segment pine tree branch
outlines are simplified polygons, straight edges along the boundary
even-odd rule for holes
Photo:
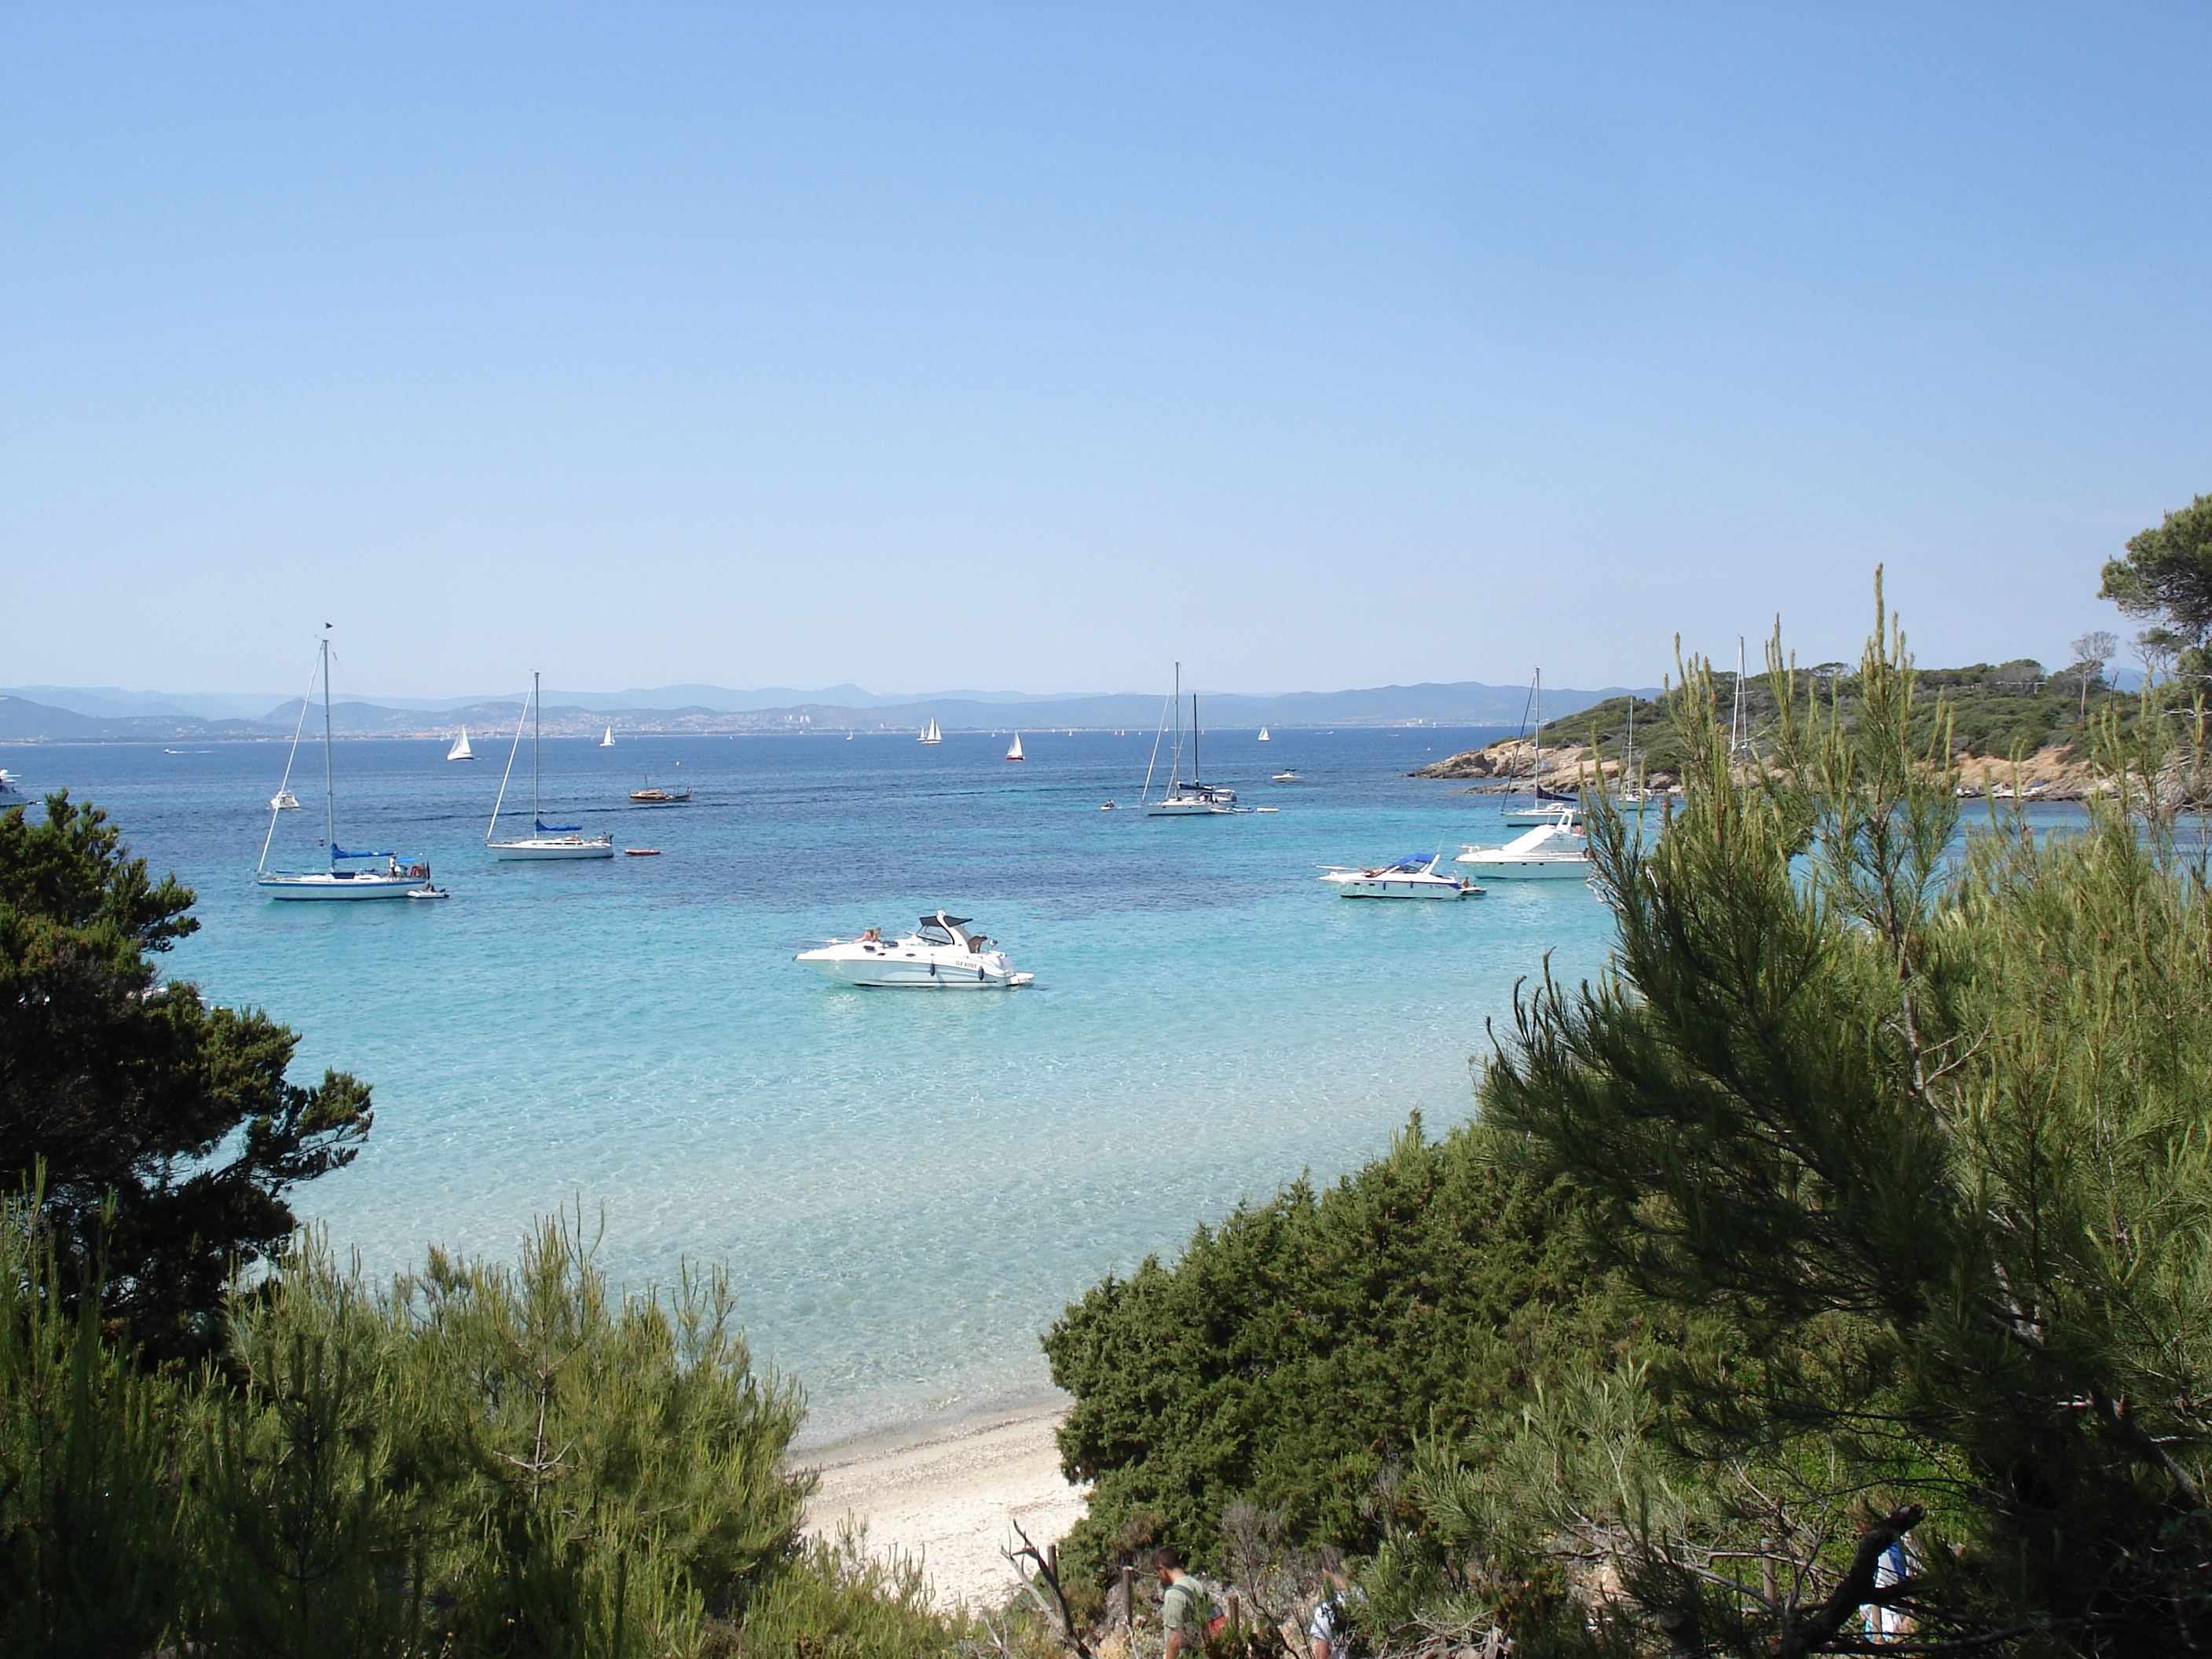
[[[1850,1569],[1832,1595],[1812,1613],[1791,1618],[1778,1651],[1778,1659],[1796,1659],[1816,1647],[1824,1647],[1836,1638],[1845,1622],[1869,1601],[1875,1592],[1877,1571],[1881,1556],[1925,1517],[1925,1509],[1917,1504],[1899,1507],[1863,1531]]]

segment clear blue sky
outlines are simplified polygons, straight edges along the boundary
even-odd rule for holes
[[[2211,9],[2202,6],[917,4],[25,5],[0,11],[1,682],[289,690],[322,622],[337,623],[356,689],[434,695],[514,685],[534,665],[557,684],[1153,689],[1177,656],[1200,687],[1263,690],[1454,679],[1653,682],[1673,639],[1723,654],[1777,613],[1808,659],[1856,651],[1880,561],[1923,663],[2039,654],[2116,617],[2093,599],[2098,566],[2132,532],[2212,486]]]

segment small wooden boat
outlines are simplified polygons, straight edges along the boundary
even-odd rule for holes
[[[623,850],[626,856],[639,857],[661,856],[660,849],[653,848],[626,848]]]

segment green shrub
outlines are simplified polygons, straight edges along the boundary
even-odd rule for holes
[[[932,1612],[913,1573],[798,1540],[805,1482],[782,1471],[804,1406],[794,1384],[754,1371],[723,1273],[684,1273],[671,1293],[611,1292],[574,1216],[542,1224],[511,1269],[433,1255],[424,1271],[376,1290],[311,1242],[277,1259],[276,1279],[234,1297],[223,1359],[189,1373],[151,1371],[99,1323],[96,1297],[71,1307],[42,1229],[52,1212],[31,1199],[9,1205],[0,1224],[0,1651],[33,1655],[136,1656],[185,1641],[214,1658],[669,1659],[730,1651],[869,1656],[944,1651],[964,1628]]]
[[[1431,1140],[1416,1118],[1384,1155],[1321,1192],[1301,1179],[1268,1202],[1238,1210],[1216,1229],[1200,1228],[1173,1266],[1149,1259],[1128,1279],[1108,1279],[1071,1308],[1044,1339],[1056,1382],[1076,1397],[1059,1441],[1067,1474],[1094,1483],[1088,1513],[1062,1547],[1069,1577],[1098,1586],[1111,1566],[1164,1540],[1217,1566],[1224,1556],[1220,1516],[1239,1500],[1277,1514],[1292,1537],[1368,1548],[1389,1518],[1376,1490],[1422,1436],[1473,1434],[1570,1356],[1621,1349],[1632,1334],[1578,1240],[1571,1188],[1498,1168],[1473,1127]]]

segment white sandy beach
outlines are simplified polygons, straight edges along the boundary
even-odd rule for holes
[[[1062,1399],[1006,1410],[915,1431],[885,1431],[814,1449],[793,1461],[819,1473],[819,1489],[807,1509],[808,1531],[830,1536],[847,1518],[866,1522],[870,1548],[921,1557],[941,1604],[996,1607],[1015,1590],[1017,1580],[1000,1548],[1018,1544],[1011,1522],[1018,1521],[1038,1546],[1059,1540],[1084,1511],[1085,1494],[1062,1480],[1051,1434],[1066,1409]]]

